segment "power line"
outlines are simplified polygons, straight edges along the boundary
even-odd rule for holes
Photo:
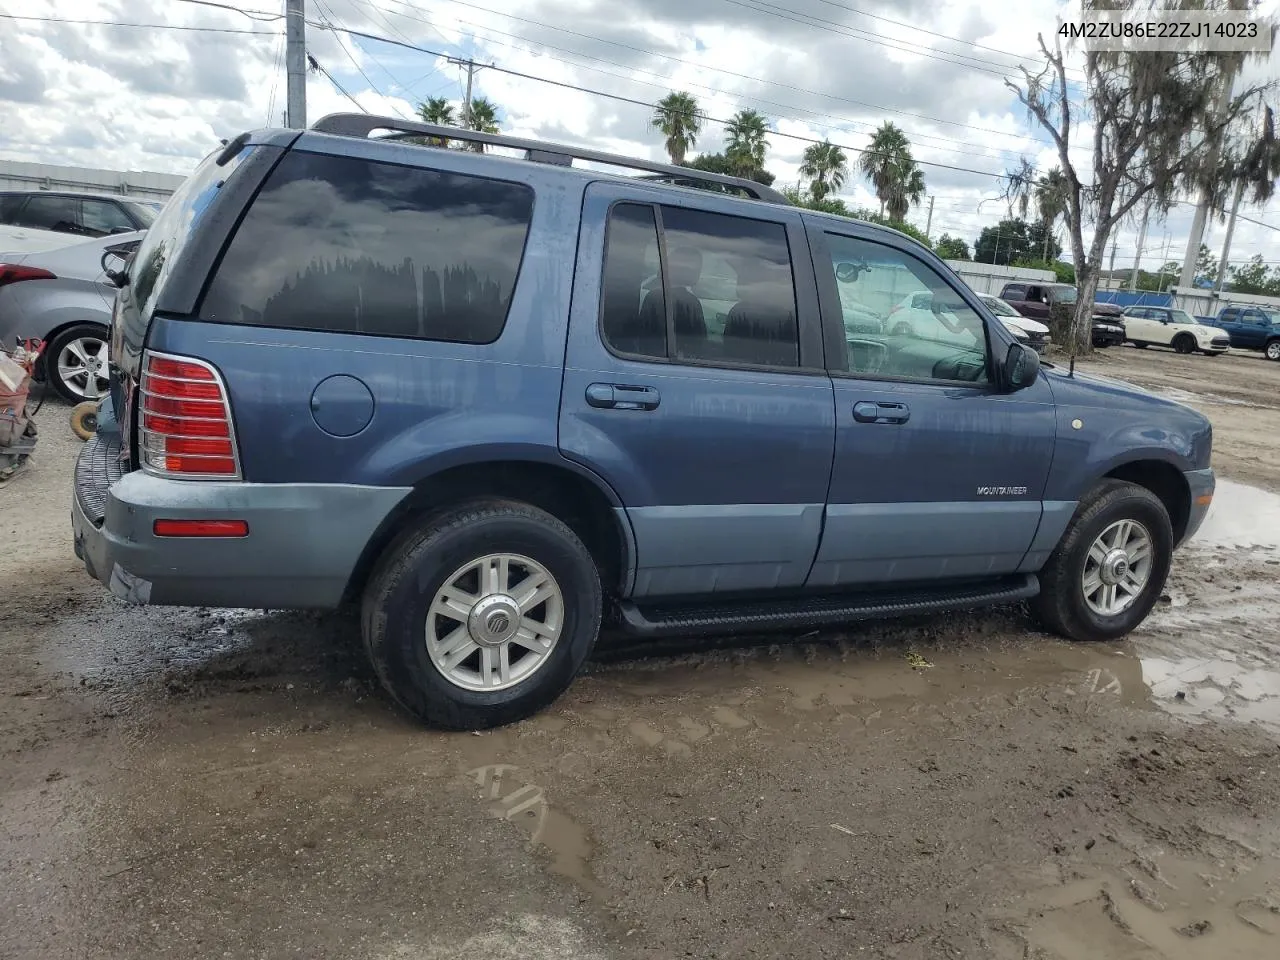
[[[462,0],[443,0],[445,2],[587,40],[596,43],[601,43],[701,70],[708,70],[738,79],[781,88],[806,95],[935,123],[955,126],[965,129],[1017,139],[1029,139],[1036,143],[1052,146],[1050,141],[1040,139],[1030,134],[1025,136],[991,128],[976,127],[963,122],[931,117],[833,94],[829,94],[784,82],[767,80],[724,68],[708,66],[668,54],[621,42],[595,36],[530,18],[495,10]],[[488,25],[459,22],[530,43],[570,52],[541,41],[533,41]],[[986,146],[937,135],[923,134],[908,130],[910,135],[919,139],[932,138],[971,148]],[[398,10],[384,10],[389,14],[433,26],[429,21],[420,16],[412,16]],[[421,15],[425,11],[406,0],[387,0]],[[607,63],[612,62],[573,51],[574,55]],[[670,79],[664,75],[638,69],[635,71],[662,77],[670,86]],[[695,83],[690,86],[700,86],[720,95],[730,95],[710,87]],[[875,127],[867,121],[841,120]],[[740,5],[742,0],[725,0]],[[787,109],[804,109],[781,104]],[[771,102],[757,97],[758,102]],[[818,113],[817,116],[831,116]]]
[[[314,56],[308,53],[306,55],[307,61],[310,67],[325,76],[334,87],[345,96],[360,110],[367,115],[371,113],[323,67]]]
[[[347,48],[346,44],[336,32],[334,37],[342,51],[373,91],[381,95],[381,91],[359,64],[356,58]],[[333,22],[331,11],[327,13],[325,7],[321,0],[315,0],[318,9],[323,20],[332,26]],[[391,105],[402,118],[407,119],[397,106]],[[369,57],[377,63],[376,57],[370,52]],[[392,76],[393,82],[399,82]],[[389,73],[383,66],[383,71]]]
[[[0,13],[0,18],[23,21],[77,25],[112,26],[179,31],[277,37],[281,35],[281,31],[259,31],[236,28],[221,28],[200,26],[126,22],[122,21],[74,19],[58,17],[31,16]]]
[[[612,61],[538,41],[491,27],[462,20],[456,22],[473,27],[472,34],[492,43],[520,50],[516,45],[475,32],[496,33],[538,48],[556,50],[569,56],[612,65]],[[877,126],[872,122],[841,117],[771,100],[758,96],[738,95],[737,99],[745,103],[762,104],[821,120],[831,121],[837,124],[851,124],[873,128]],[[550,59],[581,69],[585,69],[623,81],[670,90],[670,76],[639,68],[630,68],[634,72],[658,78],[662,83],[655,83],[620,74],[587,64],[566,60],[542,53]],[[989,147],[938,135],[910,132],[915,140],[935,140],[948,144],[954,144],[970,150],[981,150],[994,149],[998,155],[992,159],[999,159],[999,155],[1013,155],[1016,151]],[[719,96],[732,96],[722,90],[696,82],[687,82],[686,86],[693,87]],[[414,17],[396,10],[387,10],[386,13],[431,26],[430,22],[420,17]],[[927,143],[919,145],[929,149],[945,149]],[[710,67],[714,72],[723,72],[736,76],[744,76]],[[827,95],[812,91],[805,91],[817,97],[826,97]],[[785,84],[776,84],[771,81],[758,81],[771,85],[790,87]],[[587,36],[571,31],[564,31],[580,36]],[[549,29],[562,29],[547,25]],[[832,95],[831,99],[843,99]],[[609,43],[613,41],[600,41]]]

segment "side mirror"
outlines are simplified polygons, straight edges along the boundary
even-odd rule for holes
[[[100,259],[100,265],[109,282],[117,288],[122,288],[128,284],[128,279],[127,267],[136,247],[122,249],[118,247],[105,249]]]
[[[1011,344],[1006,355],[1004,366],[1004,381],[1009,392],[1013,392],[1029,386],[1036,381],[1040,368],[1040,359],[1038,354],[1028,346],[1018,342]]]
[[[845,261],[835,264],[835,274],[838,281],[842,283],[854,283],[862,272],[868,272],[870,268],[864,264]]]

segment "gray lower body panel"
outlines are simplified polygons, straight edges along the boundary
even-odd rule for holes
[[[636,541],[637,568],[632,593],[634,597],[696,595],[796,587],[802,586],[813,561],[822,530],[823,504],[746,504],[638,507],[627,510]]]
[[[1189,487],[1190,497],[1190,510],[1187,526],[1178,545],[1184,543],[1195,535],[1203,523],[1210,508],[1216,485],[1215,472],[1210,468],[1200,470],[1183,472]]]
[[[1018,570],[1040,520],[1042,508],[1039,500],[1020,501],[835,504],[828,506],[822,542],[807,587],[830,588],[845,585],[939,580],[1002,575]]]
[[[136,470],[115,479],[78,468],[72,513],[76,552],[92,575],[119,597],[134,603],[262,608],[331,608],[340,604],[354,569],[371,537],[411,488],[310,484],[263,484],[169,480]],[[156,519],[229,519],[246,521],[250,534],[239,538],[156,537],[152,526]],[[102,460],[101,437],[94,437],[81,453],[81,462]]]

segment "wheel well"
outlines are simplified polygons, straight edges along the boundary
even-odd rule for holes
[[[1150,460],[1125,464],[1108,473],[1107,477],[1131,482],[1150,490],[1162,501],[1171,520],[1175,543],[1179,543],[1185,534],[1190,515],[1190,489],[1186,480],[1178,469],[1167,462]]]
[[[595,558],[606,595],[619,593],[627,566],[626,541],[620,522],[609,500],[593,482],[566,468],[526,460],[465,465],[449,469],[420,482],[383,522],[365,548],[348,582],[346,600],[357,600],[375,564],[392,541],[412,525],[440,508],[482,497],[497,497],[525,502],[551,513],[572,529]]]

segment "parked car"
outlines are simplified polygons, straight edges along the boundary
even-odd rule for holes
[[[1228,337],[1223,331],[1199,322],[1186,311],[1169,307],[1134,305],[1124,309],[1126,339],[1139,348],[1155,345],[1170,346],[1178,353],[1189,354],[1199,351],[1210,357],[1226,352],[1231,344]]]
[[[1022,331],[1026,336],[1027,342],[1042,356],[1051,344],[1050,329],[1046,324],[1022,315],[1008,303],[1000,298],[992,295],[979,293],[979,297],[992,313],[997,316],[1009,329]]]
[[[12,345],[15,337],[41,339],[47,342],[36,374],[69,402],[100,398],[107,391],[109,354],[107,342],[115,289],[104,273],[103,256],[110,251],[118,256],[117,268],[136,249],[143,234],[137,231],[83,242],[38,254],[0,253],[0,342]]]
[[[89,572],[120,598],[146,604],[330,608],[358,599],[365,645],[382,683],[400,706],[436,726],[476,729],[524,718],[562,694],[590,652],[604,619],[646,637],[800,628],[1026,599],[1048,629],[1079,640],[1115,640],[1135,628],[1159,599],[1176,547],[1199,528],[1213,495],[1210,424],[1199,412],[1132,387],[1045,367],[928,248],[889,228],[796,208],[771,189],[749,181],[545,143],[348,113],[321,118],[311,129],[245,133],[203,162],[145,235],[119,291],[112,331],[113,380],[98,431],[78,458],[72,509],[75,548]],[[926,291],[968,341],[945,342],[847,330],[839,277],[871,314],[910,291]],[[413,137],[443,136],[526,151],[528,159],[365,138],[386,128]],[[746,197],[572,167],[573,159],[690,178]]]
[[[35,191],[15,192],[0,192],[0,248],[20,253],[34,253],[60,248],[86,238],[96,238],[145,230],[155,218],[161,205],[155,201],[135,199],[107,194]]]
[[[1000,297],[1022,315],[1044,322],[1048,319],[1052,305],[1057,303],[1074,304],[1077,299],[1077,289],[1070,284],[1017,282],[1004,285]],[[1105,347],[1122,344],[1126,338],[1120,307],[1095,301],[1092,315],[1092,342],[1095,347]]]
[[[973,342],[975,334],[967,330],[956,328],[955,318],[944,314],[940,316],[933,308],[933,296],[930,291],[910,293],[892,308],[885,320],[885,325],[894,336],[908,336],[945,341]],[[1033,347],[1040,354],[1044,348],[1037,348],[1030,336],[1020,323],[1011,323],[1004,317],[998,317],[1019,342]],[[1016,320],[1034,324],[1042,328],[1046,337],[1048,328],[1022,317],[1015,312]]]
[[[1223,308],[1216,319],[1199,318],[1202,324],[1222,329],[1227,333],[1231,347],[1262,351],[1268,360],[1280,361],[1280,310],[1256,306],[1233,305]]]

